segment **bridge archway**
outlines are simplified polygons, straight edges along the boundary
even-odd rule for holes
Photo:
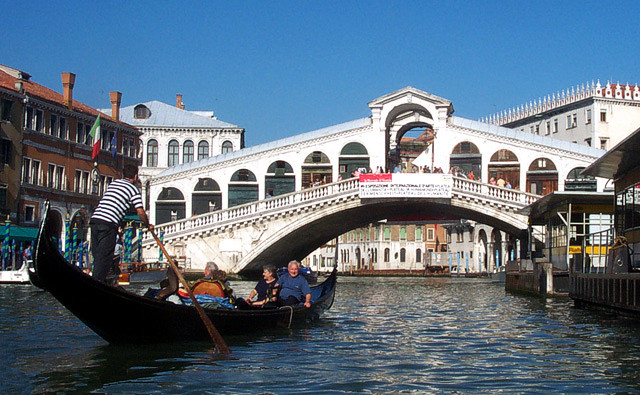
[[[160,224],[185,218],[186,210],[186,204],[183,193],[179,189],[172,187],[165,187],[161,192],[156,200],[156,216],[155,223]]]
[[[193,215],[198,215],[217,210],[222,208],[222,193],[218,183],[211,178],[200,178],[197,183],[192,194],[192,209]]]
[[[488,175],[487,180],[489,180],[493,177],[496,181],[500,178],[510,183],[514,189],[520,189],[520,166],[518,158],[512,151],[505,149],[500,149],[491,156],[488,166]]]
[[[370,161],[368,152],[365,146],[357,142],[350,142],[343,147],[340,153],[339,160],[339,173],[343,180],[351,177],[351,175],[355,170],[363,168],[368,169],[370,168]]]
[[[478,252],[479,256],[478,258],[480,266],[479,271],[488,271],[488,265],[489,259],[487,247],[488,244],[486,231],[483,229],[481,229],[478,234]]]
[[[308,188],[314,186],[314,184],[324,184],[333,182],[332,174],[333,172],[332,166],[329,157],[321,151],[314,151],[307,156],[303,162],[301,176],[302,188]]]
[[[493,267],[489,270],[492,270],[504,264],[502,260],[502,235],[499,229],[493,229],[491,234],[492,250],[491,249],[492,255],[492,259],[489,261],[493,261],[494,263]]]
[[[247,169],[240,169],[233,173],[228,186],[228,206],[231,207],[259,200],[258,189],[259,188],[255,174]]]
[[[543,195],[543,196],[558,190],[558,172],[555,163],[547,158],[541,157],[534,160],[530,165],[527,174],[527,192],[534,194]]]
[[[472,170],[474,175],[474,180],[480,180],[482,175],[481,173],[482,165],[482,156],[479,149],[474,143],[468,141],[464,141],[457,144],[452,151],[450,157],[450,166],[460,168],[467,176]]]
[[[307,212],[297,220],[279,228],[255,244],[249,252],[235,265],[234,272],[247,273],[258,272],[261,264],[270,263],[280,266],[292,259],[302,259],[320,246],[340,235],[383,219],[405,217],[411,215],[435,215],[452,219],[465,218],[477,221],[515,235],[520,235],[526,224],[504,216],[501,208],[482,205],[474,206],[465,201],[453,204],[431,200],[416,199],[368,202],[363,203],[359,199],[341,203],[341,207],[338,211],[328,207]],[[400,255],[391,257],[391,251],[385,249],[383,253],[384,261],[400,259]],[[358,261],[361,265],[362,253]]]
[[[286,161],[279,160],[270,164],[267,170],[267,174],[265,176],[265,193],[271,196],[276,196],[289,193],[295,191],[295,177],[293,167]]]

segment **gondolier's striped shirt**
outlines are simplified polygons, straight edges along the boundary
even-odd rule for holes
[[[92,219],[100,220],[115,224],[117,226],[122,220],[130,204],[135,208],[143,208],[142,200],[140,191],[129,181],[125,179],[118,179],[109,184],[108,188],[91,218]]]

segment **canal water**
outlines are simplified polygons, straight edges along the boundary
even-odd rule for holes
[[[336,393],[349,392],[580,393],[640,392],[640,326],[637,321],[576,309],[568,298],[539,299],[506,293],[503,285],[480,279],[376,278],[340,277],[335,305],[319,322],[313,325],[250,336],[226,338],[233,354],[230,359],[213,354],[209,342],[137,347],[110,346],[68,312],[48,294],[31,286],[0,285],[0,393],[27,392],[174,393]],[[246,295],[254,283],[233,282],[237,294]]]

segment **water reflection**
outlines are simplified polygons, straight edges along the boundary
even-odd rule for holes
[[[228,337],[227,341],[233,352],[232,359],[212,354],[212,346],[209,342],[146,346],[112,346],[107,344],[63,308],[47,294],[32,287],[9,286],[0,288],[0,359],[1,389],[5,392],[64,392],[69,391],[123,393],[156,392],[175,393],[208,391],[238,393],[270,391],[280,393],[350,391],[396,392],[619,392],[640,391],[640,331],[637,321],[624,320],[573,308],[571,301],[565,298],[540,299],[509,294],[499,285],[480,280],[405,278],[341,278],[335,304],[320,322],[315,325],[248,336]],[[234,284],[240,296],[252,288],[253,283]]]

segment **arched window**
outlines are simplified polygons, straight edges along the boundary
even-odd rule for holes
[[[147,142],[147,167],[157,167],[158,165],[158,142],[154,139],[152,139]]]
[[[384,262],[389,262],[390,260],[390,250],[389,248],[385,248],[384,253]]]
[[[151,112],[148,107],[142,104],[140,104],[134,107],[134,118],[137,119],[147,119],[151,116]]]
[[[188,140],[184,142],[183,147],[183,163],[188,163],[193,161],[194,157],[194,145],[193,141],[189,140]]]
[[[178,165],[179,163],[179,144],[177,140],[172,140],[169,142],[168,149],[168,165],[169,167]]]
[[[258,189],[259,189],[256,177],[254,173],[246,169],[240,169],[233,174],[228,185],[228,207],[231,207],[259,200],[258,199]]]
[[[415,229],[415,240],[418,241],[422,241],[422,228],[419,226],[418,225]]]
[[[384,230],[384,240],[391,240],[391,231],[389,227],[385,227]]]
[[[233,143],[229,141],[224,141],[222,145],[221,153],[224,154],[228,153],[233,151]]]
[[[401,248],[400,251],[400,262],[406,262],[406,250],[405,248]]]
[[[198,143],[198,160],[203,159],[209,157],[209,144],[207,141],[203,140]]]
[[[565,181],[565,190],[590,191],[597,191],[597,180],[592,176],[579,174],[586,168],[582,167],[578,167],[573,169],[569,172]]]
[[[421,257],[422,259],[422,254],[421,249],[416,249],[416,257],[415,261],[418,263],[422,262]]]

